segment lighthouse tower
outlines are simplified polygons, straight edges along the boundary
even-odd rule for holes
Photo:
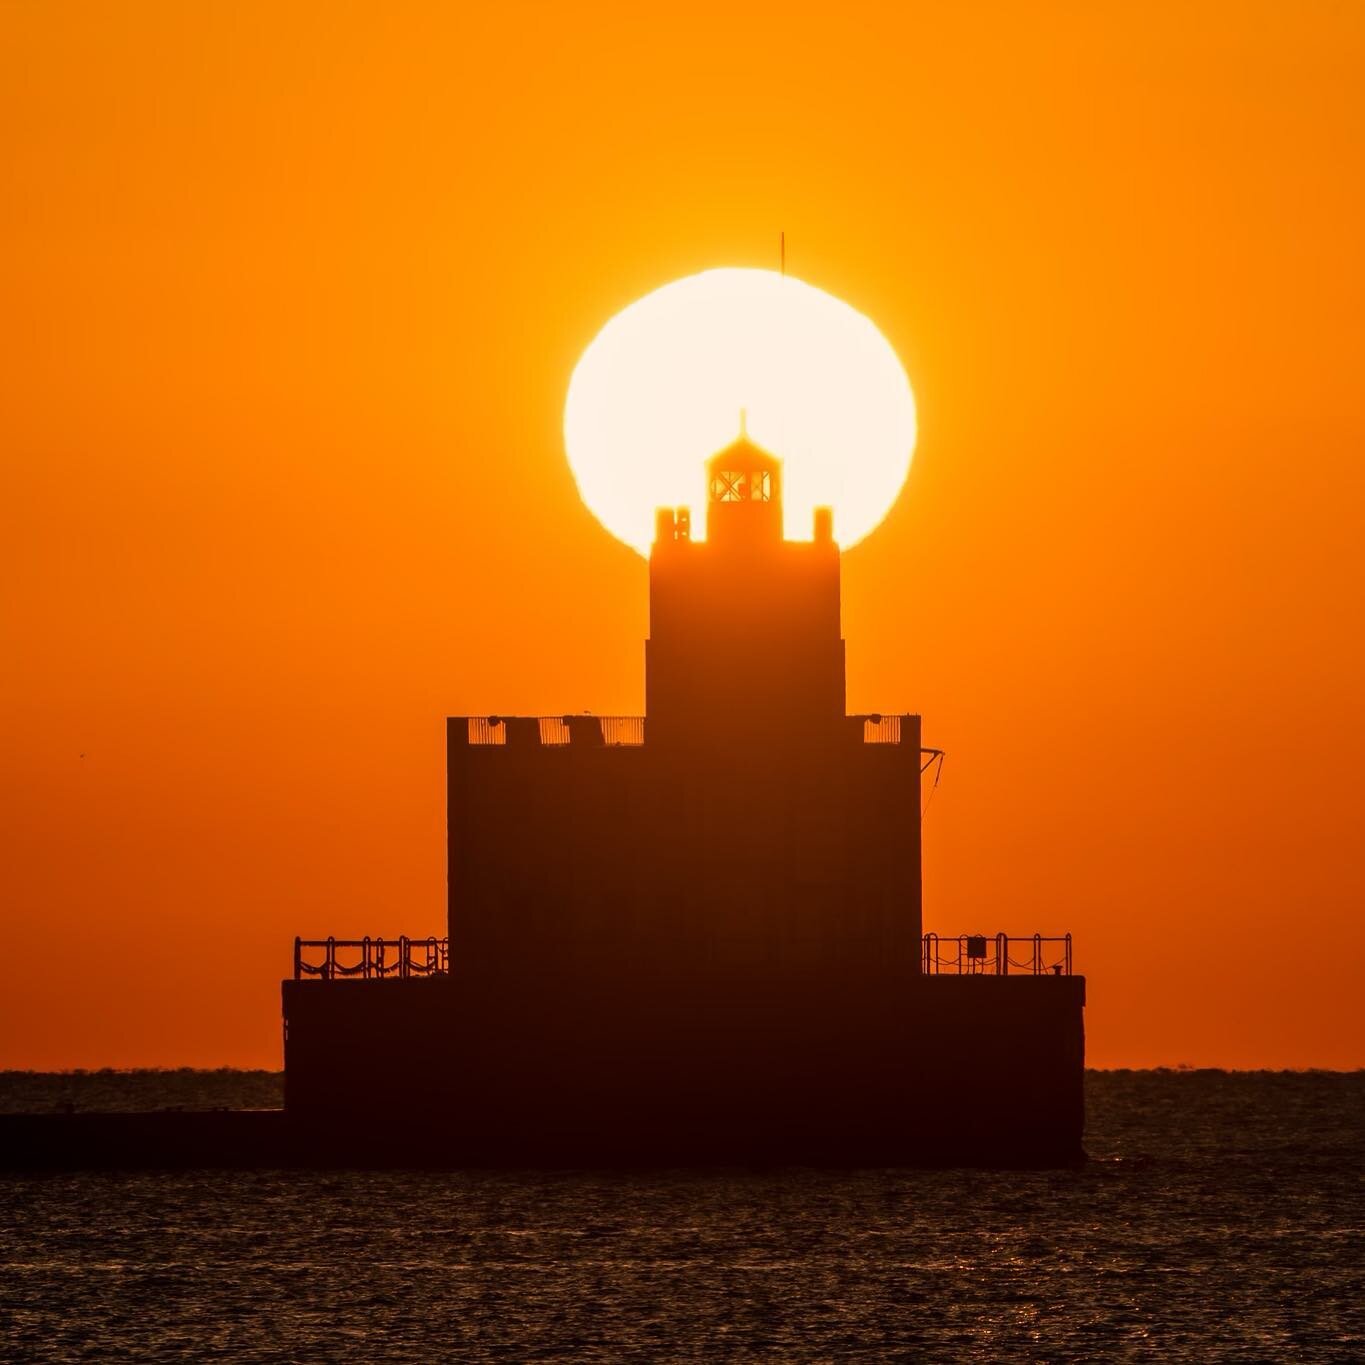
[[[830,744],[845,725],[845,660],[840,628],[840,560],[828,508],[815,513],[812,541],[785,541],[783,534],[782,471],[780,461],[742,436],[708,460],[705,541],[692,540],[689,513],[663,509],[656,515],[656,538],[650,561],[650,638],[646,647],[646,702],[651,742],[733,746],[747,751],[756,744]]]

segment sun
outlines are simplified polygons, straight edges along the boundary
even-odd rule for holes
[[[570,381],[563,421],[569,463],[586,505],[611,533],[647,556],[657,507],[691,507],[701,535],[705,459],[737,437],[743,420],[751,440],[783,459],[785,535],[792,540],[810,540],[815,507],[833,507],[835,539],[846,549],[876,528],[893,504],[906,478],[916,439],[916,409],[908,377],[890,343],[869,319],[844,302],[790,276],[759,269],[715,269],[671,282],[629,305],[606,324],[581,356]]]

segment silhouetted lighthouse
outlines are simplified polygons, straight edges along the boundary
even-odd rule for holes
[[[456,717],[447,721],[449,940],[299,941],[294,981],[285,982],[287,1108],[303,1122],[345,1120],[459,1159],[590,1160],[616,1159],[1061,1160],[1080,1154],[1083,979],[1070,976],[1070,940],[1054,963],[1037,935],[1013,951],[1004,935],[922,936],[920,810],[922,752],[918,715],[846,715],[839,552],[828,510],[817,510],[809,542],[783,538],[782,464],[742,432],[707,462],[706,538],[693,540],[689,510],[660,510],[650,561],[650,635],[646,649],[647,716]],[[356,1070],[390,1077],[388,1117],[377,1120],[346,1079]]]

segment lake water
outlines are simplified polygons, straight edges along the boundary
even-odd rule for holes
[[[1088,1078],[1090,1165],[1081,1171],[1035,1173],[962,1171],[559,1173],[221,1173],[0,1177],[0,1358],[45,1361],[94,1358],[316,1360],[997,1360],[1362,1361],[1365,1344],[1365,1074],[1194,1072],[1092,1073]],[[0,1109],[277,1103],[279,1079],[266,1073],[180,1073],[147,1076],[0,1077]]]

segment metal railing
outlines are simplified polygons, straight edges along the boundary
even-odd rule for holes
[[[863,721],[862,743],[867,744],[879,744],[900,745],[902,735],[902,716],[898,714],[883,714],[876,713],[852,717]]]
[[[645,720],[644,716],[602,716],[582,714],[578,715],[524,717],[505,716],[466,717],[467,741],[469,745],[539,745],[545,747],[576,745],[603,747],[637,747],[644,744]]]
[[[600,722],[604,744],[609,747],[618,746],[639,746],[645,743],[645,716],[603,716],[597,718]]]
[[[373,979],[427,977],[449,974],[448,938],[413,938],[403,936],[388,938],[367,936],[361,939],[339,939],[332,937],[320,940],[294,939],[294,979],[315,978],[328,981],[340,979]]]
[[[440,976],[449,973],[449,943],[447,938],[367,937],[357,939],[294,940],[294,979],[378,979]],[[1011,937],[1004,934],[945,937],[927,932],[922,939],[921,972],[926,975],[1072,975],[1072,935]]]
[[[1060,936],[1010,937],[1004,934],[943,937],[934,932],[923,935],[921,969],[924,975],[1047,975],[1070,976],[1072,972],[1072,937],[1070,933]]]

